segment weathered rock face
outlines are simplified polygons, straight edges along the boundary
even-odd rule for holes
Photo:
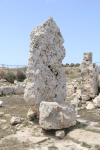
[[[74,106],[72,105],[68,102],[65,103],[65,101],[63,104],[59,104],[56,102],[48,102],[42,101],[40,104],[40,109],[39,107],[40,114],[40,118],[39,123],[42,128],[47,130],[54,129],[60,129],[69,127],[75,125],[76,123],[75,118],[76,120],[76,114]]]
[[[96,64],[92,64],[92,53],[90,52],[86,52],[88,53],[84,53],[83,58],[82,65],[81,74],[82,78],[81,83],[81,92],[82,100],[83,100],[85,101],[91,99],[89,98],[94,98],[98,91],[98,79],[99,69],[97,65]]]
[[[62,69],[61,65],[62,61],[65,56],[65,50],[63,45],[64,41],[59,28],[56,24],[52,17],[51,17],[43,23],[39,25],[31,31],[30,38],[30,55],[28,61],[28,68],[26,73],[27,75],[28,83],[25,89],[24,97],[26,102],[29,104],[33,105],[37,105],[39,108],[39,104],[43,101],[60,102],[64,102],[66,98],[66,77]]]

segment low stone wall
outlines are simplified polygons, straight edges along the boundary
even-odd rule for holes
[[[5,95],[9,95],[16,94],[21,95],[19,94],[24,94],[24,90],[27,84],[26,80],[23,81],[25,82],[19,82],[15,80],[14,83],[14,85],[12,86],[1,86],[0,89],[0,96]]]

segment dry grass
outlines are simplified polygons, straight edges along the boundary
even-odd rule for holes
[[[66,75],[67,81],[68,82],[72,82],[73,80],[77,80],[80,76],[81,78],[81,67],[62,67],[63,70]]]

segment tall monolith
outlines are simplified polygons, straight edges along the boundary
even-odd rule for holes
[[[63,103],[65,101],[66,97],[66,77],[63,70],[62,69],[61,63],[65,56],[65,49],[63,45],[64,41],[64,40],[61,34],[60,29],[55,22],[51,16],[50,18],[43,23],[37,26],[31,31],[30,36],[30,55],[28,61],[28,68],[26,73],[27,77],[28,83],[25,89],[24,97],[26,102],[31,105],[36,106],[38,109],[39,107],[39,106],[42,101],[53,102]]]

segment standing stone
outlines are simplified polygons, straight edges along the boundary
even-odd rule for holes
[[[53,102],[57,102],[61,103],[65,101],[66,99],[66,77],[63,70],[61,65],[62,61],[65,56],[65,49],[63,45],[64,41],[59,28],[53,18],[51,17],[43,23],[37,26],[31,31],[30,36],[30,55],[28,61],[28,68],[26,73],[28,82],[27,81],[27,85],[25,89],[24,97],[26,102],[38,108],[39,108],[39,106],[42,101]]]
[[[81,67],[82,67],[81,72],[82,79],[81,82],[81,97],[83,101],[90,100],[90,98],[94,98],[95,96],[98,92],[98,78],[99,70],[98,66],[94,63],[93,65],[92,62],[92,53],[90,52],[85,53],[83,55],[83,59]]]

